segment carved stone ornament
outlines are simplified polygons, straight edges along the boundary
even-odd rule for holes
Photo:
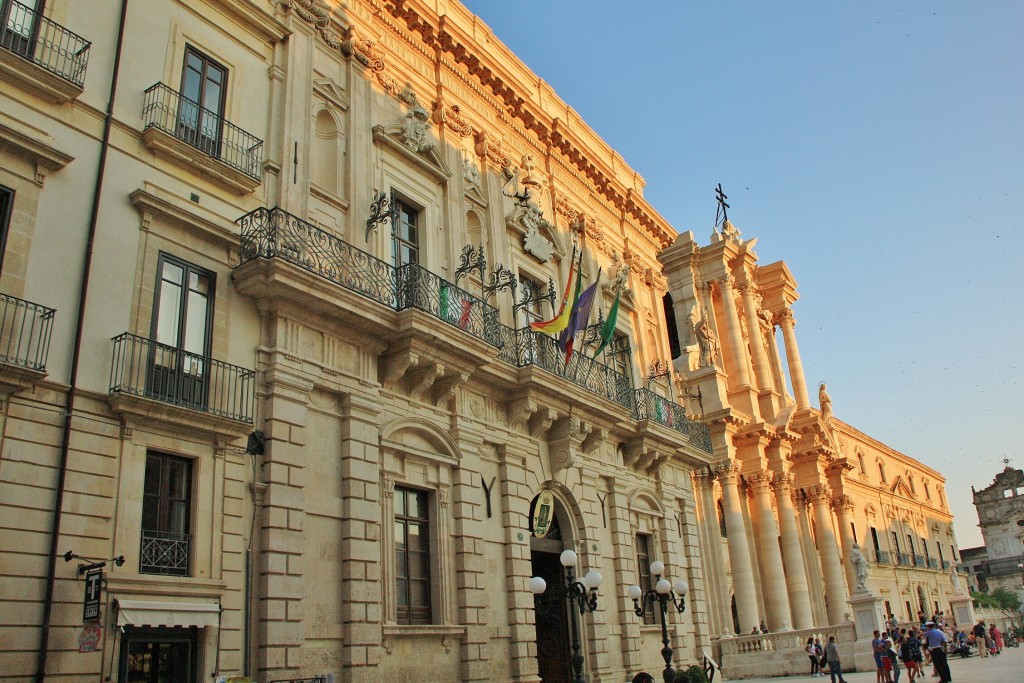
[[[508,174],[508,180],[503,188],[503,194],[516,198],[513,210],[506,218],[506,227],[522,235],[524,249],[535,256],[541,263],[548,262],[558,251],[554,238],[554,226],[543,215],[541,208],[532,199],[533,195],[525,185],[521,185],[518,180],[521,170]]]

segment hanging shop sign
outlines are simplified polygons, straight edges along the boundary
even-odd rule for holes
[[[83,623],[86,623],[98,621],[100,617],[100,602],[102,582],[102,568],[94,568],[89,570],[85,574],[85,586],[83,612]]]
[[[538,538],[545,538],[550,530],[554,513],[554,497],[550,490],[544,489],[538,496],[535,503],[532,521],[533,525],[533,535]]]

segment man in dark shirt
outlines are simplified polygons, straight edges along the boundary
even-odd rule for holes
[[[936,626],[934,622],[930,621],[925,625],[929,628],[924,635],[927,646],[931,654],[933,664],[939,677],[939,683],[951,683],[952,679],[948,664],[945,650],[948,640],[944,632]]]
[[[972,632],[976,639],[975,643],[979,651],[981,657],[987,657],[988,653],[985,644],[986,627],[983,620],[979,620],[979,622],[973,627]]]

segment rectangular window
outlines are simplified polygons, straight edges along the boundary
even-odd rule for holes
[[[148,573],[184,576],[189,575],[192,472],[192,463],[188,459],[152,452],[146,457],[141,537],[140,573]]]
[[[227,86],[227,69],[192,47],[187,45],[182,76],[180,109],[178,115],[178,137],[214,157],[220,157],[221,133]]]
[[[550,300],[546,298],[547,287],[527,275],[520,273],[518,279],[518,288],[516,306],[516,325],[518,329],[528,327],[530,323],[544,321],[542,302]]]
[[[395,531],[397,623],[402,624],[432,624],[430,561],[430,523],[428,507],[428,495],[426,491],[396,487],[394,496],[395,502]]]
[[[392,219],[392,260],[395,267],[419,263],[419,228],[418,224],[419,210],[407,203],[393,198],[395,206],[395,213]]]
[[[200,410],[205,409],[209,384],[207,362],[210,353],[215,277],[213,273],[165,254],[160,254],[151,329],[152,347],[149,362],[149,396]]]
[[[13,206],[14,195],[14,191],[1,185],[0,188],[0,269],[2,269],[3,261],[3,257],[6,250],[6,244]]]
[[[15,2],[7,0],[0,4],[0,46],[28,59],[32,59],[35,49],[35,43],[38,36],[38,19],[44,8],[44,0],[19,0]]]
[[[629,338],[627,334],[615,330],[612,342],[606,347],[605,356],[607,364],[613,369],[625,377],[630,377],[631,353]]]
[[[638,577],[638,584],[645,596],[652,588],[652,576],[650,572],[651,554],[651,536],[644,534],[637,534],[636,539],[637,573]],[[644,624],[650,625],[655,623],[655,613],[649,604],[643,616]]]
[[[856,527],[854,522],[851,522],[850,525],[854,543],[858,543],[859,541],[858,540]]]

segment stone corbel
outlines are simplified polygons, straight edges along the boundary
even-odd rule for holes
[[[445,369],[443,364],[431,361],[425,364],[409,373],[409,394],[414,398],[421,399],[427,395],[438,380],[444,377]]]
[[[531,436],[537,437],[548,432],[557,416],[557,412],[552,409],[546,408],[541,408],[534,413],[529,420],[529,432]]]
[[[506,408],[507,422],[510,428],[515,429],[522,429],[526,427],[528,422],[532,416],[537,410],[538,406],[536,402],[525,396],[511,400],[507,403]]]
[[[389,390],[393,390],[398,381],[412,368],[418,365],[419,361],[419,354],[407,350],[386,357],[382,360],[381,375],[381,382],[384,387]]]
[[[640,440],[635,440],[624,445],[623,453],[624,463],[627,467],[633,466],[641,460],[647,458],[648,447]]]
[[[457,389],[468,380],[470,373],[464,372],[453,372],[447,374],[442,378],[434,383],[433,390],[433,402],[436,407],[440,407],[444,403],[454,398]]]
[[[608,434],[608,429],[593,429],[582,442],[581,447],[582,451],[589,456],[593,454],[597,449],[607,438]]]
[[[555,421],[548,431],[548,439],[552,473],[557,473],[562,470],[578,465],[576,456],[580,452],[583,443],[593,430],[592,426],[585,423],[577,417],[571,415],[561,417]]]

